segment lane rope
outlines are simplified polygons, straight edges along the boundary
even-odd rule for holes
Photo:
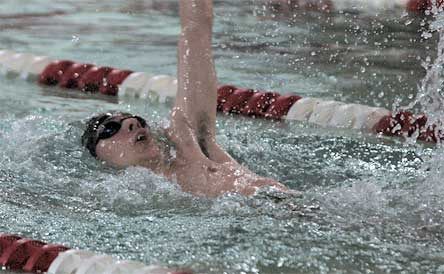
[[[279,12],[286,13],[298,11],[314,11],[324,13],[352,10],[353,11],[377,11],[384,10],[403,9],[411,13],[420,15],[423,14],[428,14],[428,11],[432,8],[433,4],[432,0],[268,0],[268,3],[271,9]],[[442,7],[444,3],[444,0],[435,0],[438,7]]]
[[[241,88],[231,85],[223,85],[218,88],[217,110],[221,112],[268,119],[304,121],[326,127],[356,129],[387,136],[409,137],[421,141],[436,143],[444,139],[444,131],[436,125],[428,125],[426,116],[422,114],[416,115],[408,111],[401,110],[397,113],[393,113],[385,108],[368,106],[359,104],[348,104],[331,100],[323,100],[319,98],[304,97],[294,94],[288,94],[282,95],[276,92]],[[6,50],[0,50],[0,72],[11,77],[18,77],[32,81],[37,80],[41,85],[57,86],[67,89],[88,93],[98,93],[109,96],[148,98],[163,103],[173,100],[177,91],[177,79],[167,75],[154,75],[143,72],[135,72],[131,70],[123,70],[110,67],[102,67],[91,64],[84,64],[69,60],[53,60],[45,56],[37,56],[27,53],[17,53]]]
[[[138,262],[119,260],[111,256],[98,254],[88,251],[71,249],[62,245],[48,244],[44,242],[20,237],[21,236],[0,233],[0,265],[10,270],[38,273],[46,272],[49,274],[192,274],[192,272],[185,270],[181,270],[169,269],[161,266],[153,265],[148,266]]]

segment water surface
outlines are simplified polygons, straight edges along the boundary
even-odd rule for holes
[[[218,120],[217,139],[233,156],[258,174],[275,178],[292,188],[304,191],[303,198],[265,193],[249,198],[230,195],[213,200],[195,197],[181,191],[175,183],[168,182],[141,168],[113,170],[92,159],[79,145],[83,122],[94,113],[117,109],[141,114],[160,127],[167,124],[169,106],[153,102],[89,96],[55,88],[42,87],[9,77],[0,77],[0,231],[12,233],[145,262],[189,267],[200,273],[429,273],[444,272],[443,235],[443,217],[442,150],[432,145],[376,136],[358,131],[322,128],[304,123],[284,123],[221,115]],[[410,104],[426,71],[421,66],[423,60],[436,57],[436,38],[422,35],[428,19],[408,16],[401,11],[353,12],[327,14],[299,12],[289,17],[263,10],[260,1],[216,1],[214,44],[216,63],[220,82],[256,88],[390,108]],[[176,1],[58,1],[38,0],[19,5],[13,0],[0,2],[0,47],[21,52],[28,52],[173,76],[176,70],[176,44],[179,27]]]

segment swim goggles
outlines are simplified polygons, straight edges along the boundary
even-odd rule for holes
[[[140,123],[141,127],[146,128],[147,126],[147,122],[142,117],[135,115],[120,115],[116,117],[117,116],[111,114],[107,114],[108,117],[100,123],[100,120],[95,127],[96,133],[96,145],[100,140],[105,139],[111,138],[113,136],[121,129],[123,121],[127,119],[133,118],[138,120],[137,121]]]

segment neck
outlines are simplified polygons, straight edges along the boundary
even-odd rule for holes
[[[151,170],[155,173],[162,176],[166,177],[168,180],[172,180],[176,172],[176,165],[172,150],[174,150],[174,143],[170,141],[164,131],[164,130],[160,129],[155,132],[154,136],[156,139],[157,144],[161,147],[163,157],[157,161],[147,161],[139,165],[147,168]]]
[[[139,164],[142,166],[149,169],[155,173],[155,174],[166,177],[169,181],[170,180],[172,179],[175,173],[175,163],[174,159],[168,159],[168,160],[152,162],[154,161],[147,161]]]

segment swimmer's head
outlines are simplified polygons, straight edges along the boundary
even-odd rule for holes
[[[93,117],[87,122],[87,126],[82,138],[82,143],[94,157],[116,167],[139,166],[144,166],[156,170],[163,167],[167,157],[165,145],[160,142],[158,136],[149,127],[143,118],[127,113],[116,112],[112,113],[106,113]]]

